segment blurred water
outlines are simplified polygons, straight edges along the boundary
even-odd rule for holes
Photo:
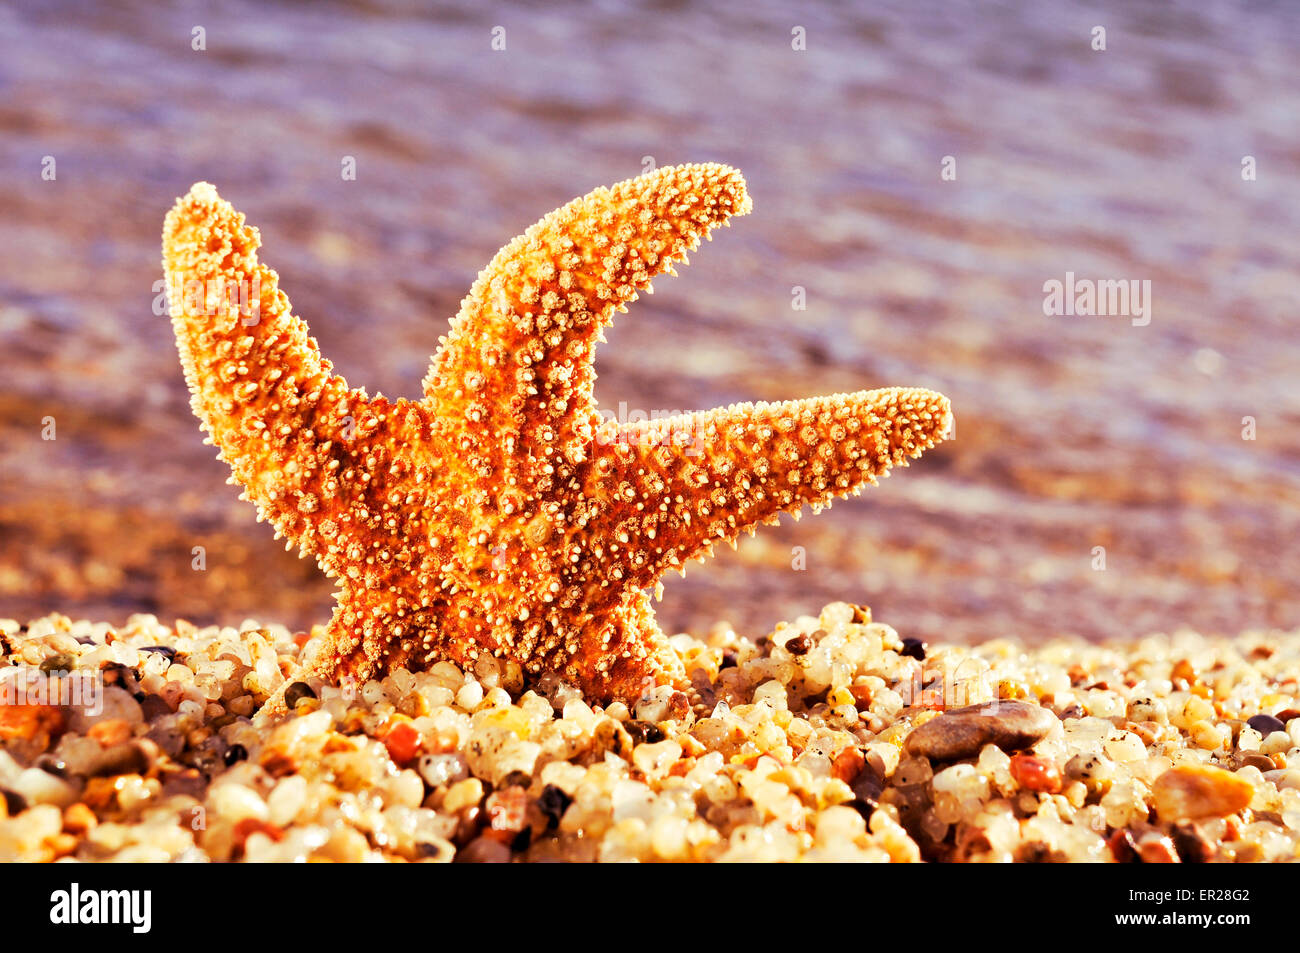
[[[756,207],[622,317],[599,356],[601,401],[653,411],[893,385],[935,386],[954,400],[960,437],[881,486],[816,518],[767,530],[667,586],[660,613],[668,628],[701,628],[722,617],[757,630],[836,598],[873,605],[878,617],[926,638],[1126,636],[1185,623],[1216,631],[1300,623],[1300,456],[1296,260],[1300,246],[1300,76],[1294,66],[1300,9],[1288,3],[937,3],[548,5],[501,9],[470,4],[225,4],[219,15],[187,3],[10,4],[0,14],[0,615],[25,616],[54,610],[119,619],[132,610],[232,622],[252,613],[301,625],[327,617],[330,589],[312,567],[280,552],[199,438],[166,320],[151,313],[162,214],[194,180],[210,179],[263,231],[265,257],[337,368],[354,383],[391,394],[416,394],[428,355],[476,273],[511,236],[573,195],[641,172],[643,162],[723,161],[745,171]],[[1142,328],[1122,317],[1045,317],[1042,284],[1065,276],[1151,280],[1154,318]],[[339,177],[343,156],[357,157],[357,181]],[[1089,48],[1094,25],[1107,28],[1106,52]],[[807,51],[791,50],[792,26],[806,28]],[[807,571],[791,570],[792,547],[807,549]],[[191,570],[193,546],[206,547],[207,571]],[[957,180],[940,179],[943,156],[956,157]],[[791,310],[793,286],[806,288],[807,311]],[[490,49],[494,25],[506,27],[506,51]],[[57,441],[41,440],[43,417],[57,419]],[[40,178],[45,155],[57,159],[57,180]],[[1244,155],[1256,159],[1257,180],[1241,179]],[[205,28],[207,50],[191,50],[193,27]],[[1093,547],[1106,547],[1106,571],[1093,570]],[[1256,419],[1257,440],[1241,439],[1245,416]]]

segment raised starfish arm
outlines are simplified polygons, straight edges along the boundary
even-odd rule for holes
[[[655,276],[667,272],[717,226],[752,208],[742,175],[734,169],[716,163],[670,167],[594,191],[550,213],[498,252],[473,285],[432,363],[424,383],[425,393],[435,401],[438,419],[470,422],[494,436],[514,464],[541,474],[566,461],[573,466],[585,459],[599,415],[594,409],[592,351],[615,310],[636,299]]]
[[[939,393],[916,388],[892,388],[777,403],[743,404],[616,428],[611,422],[598,434],[599,454],[590,470],[585,496],[615,500],[596,517],[606,535],[594,548],[603,554],[606,572],[617,571],[628,583],[650,586],[665,569],[703,555],[719,540],[734,541],[740,531],[750,531],[761,522],[774,523],[781,512],[797,512],[805,503],[819,509],[834,497],[847,495],[945,439],[953,423],[948,399]]]
[[[384,431],[406,426],[385,399],[350,389],[321,355],[304,322],[293,314],[274,271],[258,261],[259,233],[207,183],[198,183],[170,210],[164,225],[163,252],[171,318],[195,413],[233,472],[233,478],[278,532],[297,541],[303,554],[317,554],[324,568],[334,575],[350,536],[347,525],[383,479],[373,480],[363,458],[375,459],[374,443],[383,444]]]

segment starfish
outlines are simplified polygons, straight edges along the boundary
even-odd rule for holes
[[[590,701],[635,700],[650,685],[688,686],[682,664],[657,626],[648,592],[666,571],[711,554],[714,545],[809,504],[817,511],[942,441],[952,425],[948,400],[929,389],[893,388],[775,403],[745,403],[694,414],[623,424],[602,418],[593,396],[593,354],[603,328],[660,274],[669,273],[716,227],[752,208],[743,177],[729,166],[702,164],[668,167],[592,192],[547,215],[499,251],[473,285],[431,363],[420,400],[372,397],[335,374],[258,253],[260,234],[207,183],[196,183],[166,217],[162,244],[171,318],[194,411],[258,514],[338,583],[337,604],[322,645],[298,677],[363,680],[403,668],[419,670],[445,658],[470,667],[484,654],[515,661],[528,673],[554,671],[581,687]],[[263,710],[283,710],[282,696]]]

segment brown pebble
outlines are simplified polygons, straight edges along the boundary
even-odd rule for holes
[[[904,748],[910,754],[942,761],[958,760],[976,755],[987,744],[994,744],[1004,750],[1011,751],[1030,747],[1045,736],[1058,721],[1049,710],[1028,703],[1010,700],[1001,700],[950,710],[915,729],[907,737]]]
[[[162,796],[167,797],[182,795],[189,796],[201,801],[208,786],[208,781],[197,768],[187,768],[179,771],[174,771],[166,775],[162,787]]]
[[[1300,717],[1300,709],[1288,708],[1277,713],[1276,718],[1285,723]]]
[[[479,832],[483,825],[484,816],[482,808],[476,803],[459,809],[456,816],[456,828],[452,839],[456,845],[463,847],[478,838]]]
[[[635,744],[648,743],[656,743],[664,740],[665,734],[659,726],[651,722],[634,719],[630,719],[623,725]]]
[[[991,850],[992,846],[985,832],[974,825],[962,824],[956,838],[954,857],[958,862],[969,862],[974,858]]]
[[[511,859],[510,847],[483,835],[469,843],[455,855],[454,861],[462,863],[508,863]]]
[[[1054,863],[1053,853],[1050,847],[1041,841],[1030,841],[1019,845],[1012,856],[1016,863]]]
[[[1262,772],[1274,770],[1278,767],[1271,757],[1257,752],[1243,752],[1238,755],[1239,767],[1254,766]]]
[[[679,720],[683,719],[690,714],[691,710],[690,700],[686,694],[680,691],[675,693],[669,698],[668,713],[668,720]]]
[[[140,702],[141,709],[145,721],[152,721],[163,716],[172,714],[173,710],[166,700],[156,694],[147,694]]]
[[[1250,781],[1224,769],[1206,765],[1180,765],[1170,769],[1157,778],[1152,788],[1154,805],[1161,819],[1168,822],[1225,816],[1237,813],[1249,805],[1254,795],[1254,788]]]
[[[869,819],[871,815],[879,805],[884,787],[884,771],[878,764],[879,756],[874,754],[867,758],[863,766],[851,784],[855,799],[850,803],[865,819]]]
[[[1126,829],[1117,829],[1107,841],[1107,845],[1116,863],[1134,863],[1139,862],[1138,849],[1130,831]]]
[[[1285,730],[1286,726],[1283,720],[1267,714],[1257,714],[1249,719],[1246,723],[1253,729],[1265,737],[1274,732]]]
[[[263,751],[259,761],[260,766],[272,777],[279,778],[293,773],[298,768],[295,760],[286,752],[277,749],[269,748]]]
[[[847,783],[851,784],[865,765],[865,757],[858,748],[850,746],[845,748],[836,755],[832,762],[831,772],[834,777]]]
[[[1174,848],[1172,841],[1167,837],[1160,835],[1144,837],[1138,846],[1138,852],[1143,863],[1181,863],[1180,859]]]
[[[811,640],[807,634],[802,633],[785,642],[785,647],[792,655],[799,656],[806,655],[812,646]]]
[[[1173,830],[1172,840],[1179,856],[1184,863],[1209,863],[1216,851],[1197,825],[1189,822],[1176,825]]]

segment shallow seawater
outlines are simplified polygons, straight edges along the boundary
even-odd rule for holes
[[[667,583],[660,613],[667,628],[702,630],[721,618],[756,632],[837,598],[869,605],[897,628],[927,639],[1131,635],[1188,624],[1207,631],[1300,625],[1300,388],[1295,383],[1300,150],[1293,141],[1300,77],[1291,66],[1300,10],[1286,4],[1102,4],[1053,11],[1026,0],[967,10],[936,2],[806,9],[778,3],[549,6],[497,13],[471,5],[234,3],[218,16],[185,4],[12,5],[0,12],[0,616],[56,611],[120,620],[133,610],[229,623],[254,614],[299,627],[328,617],[330,587],[310,565],[282,552],[230,485],[191,415],[167,319],[154,313],[162,217],[177,194],[208,178],[262,229],[265,257],[341,374],[387,395],[417,394],[427,358],[475,275],[501,244],[569,197],[640,172],[645,162],[726,161],[745,171],[756,207],[619,319],[599,357],[601,401],[649,412],[897,385],[937,387],[953,399],[959,437],[857,499],[758,536]],[[1151,281],[1150,318],[1044,315],[1044,282],[1078,278]],[[1107,27],[1107,50],[1089,48],[1094,25]],[[791,50],[793,26],[806,28],[807,50]],[[490,49],[495,25],[506,27],[506,51]],[[356,158],[356,181],[340,177],[345,156]],[[43,157],[55,157],[57,178],[42,180]],[[195,26],[205,29],[206,50],[190,48]]]

